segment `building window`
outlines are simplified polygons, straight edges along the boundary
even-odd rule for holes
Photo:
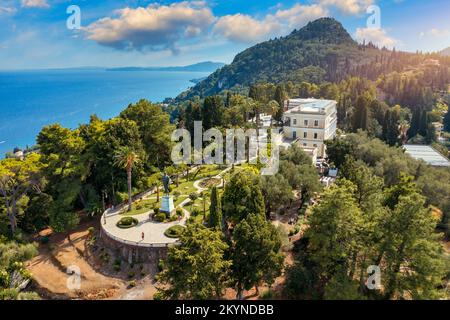
[[[308,120],[304,120],[304,125],[307,126],[308,126]]]
[[[318,134],[316,133],[314,133],[314,139],[317,139],[318,138]]]
[[[315,147],[317,147],[317,144],[312,145]]]
[[[297,137],[297,132],[295,131],[293,131],[293,139],[295,140]]]
[[[303,143],[303,146],[306,147],[307,145],[307,143]]]
[[[293,125],[297,125],[297,119],[293,119]]]
[[[317,120],[314,121],[314,126],[317,127],[318,127],[319,123],[319,121]]]
[[[304,138],[307,138],[307,132],[304,132],[303,135]]]

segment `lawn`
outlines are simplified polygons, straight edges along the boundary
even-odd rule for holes
[[[156,195],[155,198],[152,198],[138,201],[133,203],[131,211],[126,211],[126,208],[121,214],[128,216],[130,216],[142,214],[151,211],[156,203]]]
[[[174,198],[174,206],[176,207],[180,205],[184,200],[188,198],[190,194],[198,190],[194,187],[194,181],[207,177],[215,176],[220,173],[223,169],[220,165],[204,165],[197,170],[199,174],[190,173],[190,181],[187,180],[186,177],[180,178],[178,187],[175,186],[175,182],[173,180],[171,194]],[[149,199],[141,200],[133,203],[132,211],[123,211],[122,214],[128,216],[138,215],[149,212],[155,207],[159,207],[160,203],[157,203],[156,198],[156,194],[152,194]],[[202,200],[197,199],[193,206],[196,207],[203,213],[203,205]],[[206,210],[209,211],[209,195],[207,195]],[[163,191],[160,189],[160,197],[163,197]],[[186,205],[186,209],[190,211],[190,205]],[[174,196],[178,192],[179,196]]]
[[[193,172],[189,174],[190,179],[198,180],[203,178],[216,176],[226,168],[226,166],[218,165],[203,165],[195,172]]]

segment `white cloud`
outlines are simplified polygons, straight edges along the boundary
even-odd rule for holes
[[[247,15],[239,14],[229,15],[221,17],[216,23],[214,27],[214,32],[221,35],[226,38],[235,42],[250,43],[265,39],[279,32],[281,28],[281,26],[279,22],[271,16],[266,16],[265,20],[257,20]]]
[[[302,27],[311,21],[327,15],[327,10],[317,5],[305,5],[297,4],[290,8],[283,10],[279,10],[274,14],[268,14],[262,19],[258,20],[250,16],[241,14],[229,15],[219,18],[214,27],[214,32],[223,36],[232,41],[247,43],[254,43],[261,40],[265,40],[273,36],[289,32],[293,29]]]
[[[432,28],[425,33],[425,32],[423,32],[420,34],[422,37],[426,35],[428,35],[434,37],[445,37],[450,36],[450,30],[444,29]]]
[[[49,6],[49,5],[46,0],[21,0],[21,6],[25,8],[30,8],[34,7],[39,8],[48,8]]]
[[[370,28],[357,28],[355,35],[356,40],[361,43],[365,41],[366,43],[371,42],[381,47],[392,48],[400,43],[397,40],[391,37],[387,34],[386,30],[382,29]]]
[[[312,0],[308,5],[297,3],[291,7],[286,8],[280,3],[270,9],[267,15],[260,17],[256,17],[240,13],[218,17],[214,16],[207,1],[187,1],[165,5],[154,4],[147,7],[127,8],[116,11],[116,16],[100,19],[85,28],[88,34],[88,38],[102,45],[122,49],[135,49],[140,50],[147,49],[155,51],[169,49],[177,51],[177,42],[184,39],[197,38],[202,34],[206,38],[212,25],[213,34],[229,41],[251,44],[277,36],[288,34],[294,29],[298,29],[304,26],[309,22],[321,17],[330,16],[330,9],[335,8],[345,13],[354,15],[362,13],[377,0]],[[382,34],[375,35],[371,36],[381,38]],[[363,30],[358,33],[368,32]]]
[[[97,21],[85,28],[88,33],[88,38],[102,45],[122,49],[130,49],[143,50],[147,49],[155,51],[169,49],[176,51],[176,42],[181,39],[195,37],[210,26],[214,21],[214,17],[210,9],[207,7],[205,2],[199,1],[193,2],[185,2],[175,3],[167,6],[155,4],[147,7],[140,7],[133,9],[128,7],[117,11],[118,18],[104,18]]]
[[[18,10],[13,7],[6,7],[0,6],[0,14],[12,14],[16,12]]]
[[[317,3],[321,6],[327,7],[329,6],[333,6],[337,8],[342,12],[348,14],[354,15],[362,13],[366,11],[369,6],[375,3],[375,0],[317,0]]]
[[[327,9],[319,5],[305,5],[297,4],[289,9],[285,10],[280,10],[276,12],[275,17],[282,23],[286,23],[290,29],[298,28],[302,27],[311,21],[328,15]]]

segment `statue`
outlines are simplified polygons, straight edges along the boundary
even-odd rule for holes
[[[175,209],[172,196],[170,196],[170,191],[169,186],[171,182],[171,180],[169,176],[164,172],[162,179],[164,190],[164,194],[161,200],[162,200],[161,205],[160,211],[167,214],[169,217],[175,210]]]
[[[164,174],[162,180],[164,189],[164,193],[168,195],[170,193],[169,186],[171,182],[171,180],[169,176],[164,172]]]

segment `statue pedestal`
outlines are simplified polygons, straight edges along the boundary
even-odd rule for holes
[[[169,215],[170,216],[171,214],[175,209],[173,201],[173,197],[168,195],[164,195],[161,199],[161,206],[160,211],[165,213]]]

